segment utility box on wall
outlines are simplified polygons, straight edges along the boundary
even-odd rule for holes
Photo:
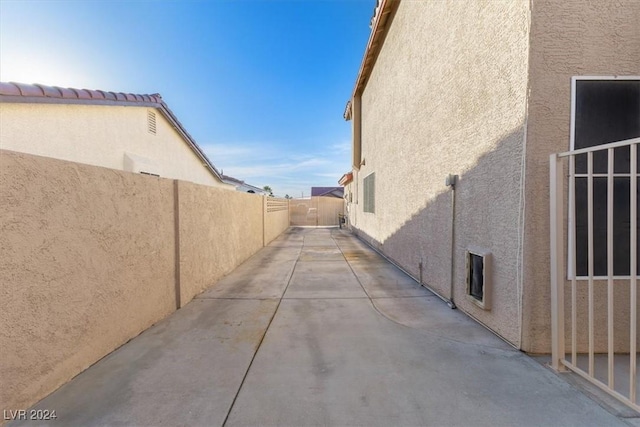
[[[466,260],[465,264],[466,272],[466,295],[468,300],[485,310],[491,310],[491,285],[492,281],[491,268],[491,252],[482,248],[471,246],[467,248],[465,255]]]

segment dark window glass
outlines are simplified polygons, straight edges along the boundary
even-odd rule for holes
[[[574,149],[585,148],[633,138],[640,137],[640,81],[634,80],[577,80],[576,84]],[[615,150],[614,169],[617,173],[629,173],[629,148],[620,148]],[[607,173],[607,152],[594,153],[594,173]],[[586,154],[576,157],[576,173],[587,173]]]
[[[484,300],[483,299],[483,286],[484,282],[483,262],[483,258],[482,256],[470,253],[469,255],[470,259],[469,266],[470,269],[469,274],[469,292],[471,296],[480,301]]]
[[[576,80],[575,99],[575,121],[574,150],[640,137],[640,80]],[[630,275],[630,177],[614,177],[613,238],[614,262],[614,275]],[[607,178],[598,177],[593,179],[593,220],[594,274],[598,276],[607,276]],[[578,276],[586,276],[588,272],[588,225],[587,202],[587,178],[576,178],[576,272]],[[614,149],[614,173],[630,173],[630,147],[623,147]],[[593,153],[593,172],[597,174],[607,174],[608,156],[606,151]],[[576,174],[587,174],[587,154],[576,155]],[[640,154],[637,167],[640,171]],[[640,266],[640,253],[637,261]]]
[[[613,275],[630,275],[630,182],[628,177],[614,178],[613,234],[614,268]],[[608,275],[607,266],[607,178],[594,178],[593,187],[593,236],[594,258],[594,276],[604,276]],[[588,272],[588,245],[587,178],[576,178],[576,268],[578,276],[586,276]],[[636,204],[636,213],[640,215],[640,180],[638,180]],[[637,244],[637,265],[640,266],[640,244]],[[638,224],[639,216],[635,219]]]

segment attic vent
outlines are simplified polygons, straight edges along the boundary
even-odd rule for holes
[[[155,112],[151,111],[148,111],[147,120],[148,128],[148,132],[151,134],[155,135],[156,133],[156,116]]]
[[[491,252],[484,249],[473,247],[469,247],[466,252],[466,293],[469,300],[485,310],[491,310],[490,298],[491,276]]]

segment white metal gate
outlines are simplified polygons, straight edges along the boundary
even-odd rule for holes
[[[639,330],[637,313],[638,297],[638,146],[640,137],[628,140],[550,155],[550,241],[552,348],[552,367],[559,371],[570,369],[639,412],[637,367],[638,363],[637,343]],[[627,270],[622,274],[613,267],[621,264],[620,241],[628,242],[628,260],[622,260]],[[626,218],[627,212],[620,212],[620,205],[626,204],[628,196],[628,221],[615,221],[616,218]],[[582,228],[577,227],[579,217],[583,222]],[[600,243],[593,236],[597,229]],[[598,167],[594,169],[594,160],[597,156]],[[576,209],[576,200],[580,200],[580,209]],[[570,197],[564,197],[567,189]],[[601,272],[595,271],[597,265]]]

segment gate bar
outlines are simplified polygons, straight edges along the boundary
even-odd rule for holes
[[[562,162],[557,154],[550,154],[550,237],[551,241],[550,250],[551,311],[552,343],[552,357],[551,364],[553,369],[557,371],[565,371],[563,361],[565,357],[564,326],[564,280],[563,267],[564,244],[563,221],[563,207],[564,199],[563,195]]]
[[[637,241],[637,144],[632,144],[630,147],[631,152],[630,161],[630,171],[631,175],[630,182],[630,222],[631,226],[630,247],[630,273],[631,277],[630,282],[630,375],[630,388],[629,399],[636,404],[637,372],[636,374],[637,364],[637,344],[636,340],[637,330],[637,267],[636,263]]]
[[[593,232],[593,151],[587,153],[588,168],[587,172],[588,178],[588,190],[587,199],[588,203],[587,207],[588,215],[588,372],[590,376],[594,376],[594,297],[594,255]]]
[[[613,270],[614,266],[613,261],[613,225],[614,185],[614,149],[610,148],[607,151],[608,162],[607,193],[607,287],[607,304],[608,346],[608,386],[614,390],[614,305]]]
[[[569,232],[570,240],[569,246],[572,254],[570,259],[572,275],[571,282],[571,338],[572,342],[571,347],[571,359],[573,365],[577,365],[577,282],[576,259],[576,236],[577,232],[576,223],[575,194],[576,194],[575,183],[576,178],[575,173],[575,156],[569,156],[569,190],[570,194],[569,205],[572,231]]]

